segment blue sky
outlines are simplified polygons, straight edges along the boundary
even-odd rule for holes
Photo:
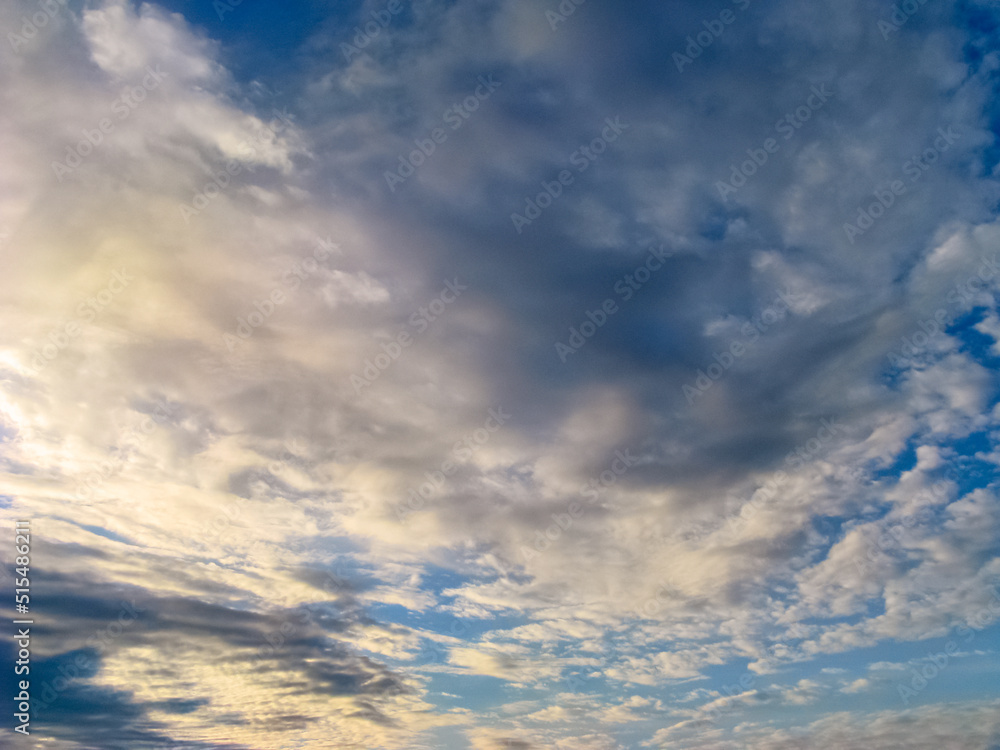
[[[262,3],[5,0],[0,6],[3,109],[0,184],[0,517],[31,521],[31,738],[4,729],[11,747],[87,750],[431,749],[474,750],[1000,749],[1000,499],[1000,220],[1000,11],[988,0],[636,2],[529,0]],[[3,694],[15,695],[12,643],[1,638]],[[5,589],[13,590],[13,545],[0,551]]]

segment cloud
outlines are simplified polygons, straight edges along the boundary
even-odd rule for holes
[[[553,31],[542,4],[508,0],[478,6],[432,2],[408,6],[348,61],[339,47],[378,7],[314,16],[241,5],[226,20],[111,0],[63,10],[25,47],[0,49],[5,103],[0,252],[4,252],[0,339],[0,516],[32,518],[46,611],[63,618],[38,641],[41,674],[81,652],[95,662],[60,698],[51,732],[67,748],[162,742],[253,747],[305,746],[446,747],[460,734],[474,747],[618,747],[604,726],[628,727],[638,742],[727,747],[984,745],[995,740],[991,698],[908,712],[839,713],[837,702],[872,696],[885,660],[835,673],[819,664],[828,655],[942,636],[988,608],[997,574],[996,376],[981,339],[996,340],[995,48],[989,4],[929,3],[886,40],[871,3],[751,5],[681,73],[670,59],[713,20],[697,2],[643,3],[624,11],[586,2]],[[85,641],[133,598],[145,613],[100,655]],[[575,178],[520,235],[510,220],[566,169]],[[770,136],[781,146],[732,194],[717,190]],[[593,333],[562,363],[554,348],[588,323]],[[593,145],[610,117],[629,125],[607,149]],[[875,202],[885,210],[860,234],[844,232]],[[662,267],[638,284],[651,249],[664,248]],[[5,28],[36,6],[25,2],[0,10]],[[768,722],[791,706],[802,719],[794,729]],[[803,105],[820,85],[834,92],[820,109]],[[887,208],[878,198],[895,179],[906,185]],[[385,174],[420,160],[393,191]],[[778,129],[802,105],[811,110],[798,128]],[[486,98],[474,94],[486,75],[502,84]],[[485,427],[497,409],[512,416],[495,432]],[[722,692],[746,674],[761,684]],[[559,704],[546,691],[574,682]],[[114,273],[132,280],[112,295]],[[269,62],[247,62],[246,45]]]

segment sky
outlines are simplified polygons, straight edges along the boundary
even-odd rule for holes
[[[28,678],[30,737],[8,710],[1,747],[55,750],[598,750],[1000,750],[1000,5],[994,0],[661,0],[374,0],[367,2],[228,0],[0,0],[0,516],[4,529],[0,692],[13,703]],[[30,607],[15,611],[16,521],[30,526]],[[18,676],[14,618],[31,616],[30,675]]]

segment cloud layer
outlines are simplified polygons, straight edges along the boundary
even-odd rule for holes
[[[996,482],[998,312],[996,90],[998,14],[990,2],[927,2],[899,23],[888,3],[854,0],[819,9],[792,2],[644,3],[625,9],[593,2],[367,3],[351,12],[305,9],[285,22],[248,3],[225,13],[109,0],[62,6],[29,38],[20,25],[38,4],[16,1],[0,8],[3,99],[2,255],[0,352],[3,518],[31,518],[38,630],[37,680],[59,694],[35,719],[52,748],[594,748],[995,747],[1000,511]],[[963,651],[905,702],[900,689],[952,640]]]

